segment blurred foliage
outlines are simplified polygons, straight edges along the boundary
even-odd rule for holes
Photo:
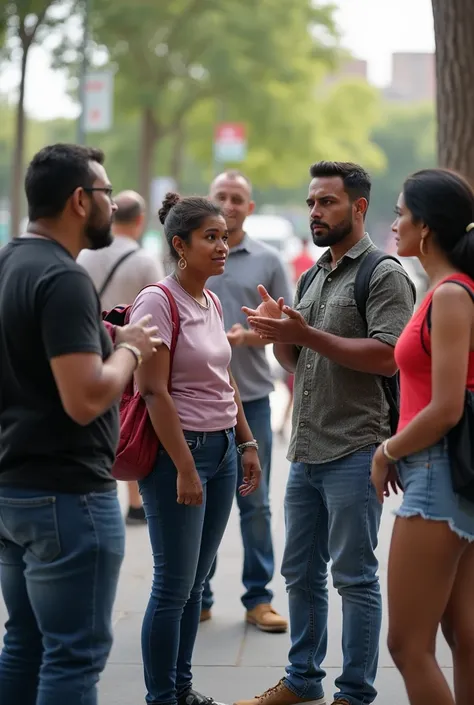
[[[14,147],[11,166],[10,235],[17,235],[19,231],[22,205],[22,195],[21,182],[23,173],[25,154],[25,137],[26,119],[24,105],[28,56],[34,43],[40,43],[57,30],[61,31],[66,20],[75,10],[77,0],[5,0],[0,7],[0,66],[5,62],[15,62],[20,67],[20,78],[18,90],[14,136]]]
[[[436,166],[436,120],[434,104],[423,104],[404,106],[390,105],[386,107],[381,121],[374,130],[372,136],[373,141],[386,155],[387,165],[383,172],[374,176],[372,201],[369,213],[372,222],[391,222],[394,208],[404,181],[409,174],[420,169]]]
[[[215,124],[222,121],[243,122],[248,130],[248,155],[242,164],[225,164],[241,168],[252,179],[258,204],[303,205],[305,200],[309,164],[320,159],[352,160],[362,163],[375,177],[370,221],[386,220],[405,176],[414,169],[434,164],[434,110],[429,105],[399,107],[384,104],[378,91],[359,79],[332,82],[327,78],[345,54],[339,48],[332,7],[308,0],[294,0],[291,9],[279,0],[162,0],[137,0],[131,5],[125,0],[92,0],[89,55],[94,66],[107,65],[116,68],[114,128],[108,133],[87,136],[89,142],[105,150],[108,170],[115,189],[134,188],[148,195],[149,180],[156,176],[173,176],[183,193],[206,193],[213,174],[224,166],[213,162],[213,140]],[[17,0],[0,7],[0,37],[6,38],[10,58],[18,58],[20,21],[28,7],[31,16],[26,23],[38,21],[40,9],[45,9],[35,40],[44,41],[53,52],[55,65],[68,68],[73,91],[79,63],[81,32],[71,31],[71,21],[77,23],[85,0]],[[76,132],[73,122],[65,120],[42,122],[27,120],[26,160],[42,145],[56,141],[74,141]],[[11,184],[7,162],[13,159],[14,109],[0,102],[0,198],[7,198]]]
[[[132,5],[124,0],[93,0],[91,24],[94,47],[91,55],[102,60],[107,55],[108,64],[117,68],[115,97],[121,124],[114,126],[114,131],[139,129],[139,179],[141,190],[147,193],[150,180],[156,172],[156,161],[164,163],[158,152],[169,153],[174,165],[184,159],[180,136],[186,139],[186,153],[199,164],[203,163],[207,179],[211,177],[213,129],[217,121],[240,121],[246,124],[249,137],[248,159],[242,166],[253,180],[289,186],[306,162],[308,152],[322,151],[327,141],[337,144],[339,151],[348,151],[352,137],[333,136],[332,124],[334,115],[327,119],[320,105],[334,100],[339,126],[359,127],[364,118],[346,119],[342,100],[332,97],[320,95],[319,87],[329,69],[335,66],[339,57],[332,7],[305,0],[294,0],[290,12],[282,0],[207,0],[141,1]],[[67,65],[73,75],[78,63],[77,48],[69,35],[56,51],[57,65]],[[364,99],[354,86],[353,102],[363,103]],[[165,173],[176,170],[167,166]]]

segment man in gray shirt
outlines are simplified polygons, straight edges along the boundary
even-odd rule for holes
[[[218,295],[222,303],[226,330],[233,349],[231,368],[238,385],[248,423],[259,445],[259,455],[262,468],[262,481],[258,491],[244,498],[237,494],[244,551],[243,581],[245,592],[242,601],[247,613],[248,622],[267,632],[281,632],[287,630],[287,621],[275,612],[271,605],[273,594],[267,587],[274,573],[274,563],[268,490],[269,486],[272,449],[271,413],[269,396],[273,389],[272,376],[265,350],[265,343],[252,331],[248,329],[246,316],[241,309],[242,305],[257,306],[261,300],[257,290],[257,285],[264,285],[272,297],[290,299],[290,284],[282,261],[276,250],[250,238],[244,231],[244,220],[254,209],[250,181],[239,172],[229,171],[218,176],[210,186],[210,197],[224,208],[228,228],[230,250],[224,274],[208,280],[208,287]],[[209,582],[215,572],[215,563],[204,589],[201,621],[210,619],[213,597]]]
[[[254,330],[266,340],[275,341],[275,356],[288,371],[295,371],[293,429],[289,455],[291,466],[285,501],[287,535],[282,569],[289,596],[292,645],[285,679],[265,694],[265,705],[297,705],[311,700],[314,705],[325,705],[322,682],[325,673],[321,666],[326,655],[328,603],[327,592],[327,564],[332,560],[332,577],[343,604],[343,672],[336,682],[336,705],[368,705],[374,701],[381,621],[381,601],[375,552],[382,509],[370,481],[371,461],[376,446],[390,435],[388,406],[382,378],[395,375],[394,345],[412,315],[414,302],[412,286],[402,266],[390,259],[378,263],[370,280],[364,320],[357,306],[354,292],[357,273],[365,257],[376,249],[363,228],[370,197],[370,176],[356,164],[322,162],[311,166],[311,180],[307,202],[314,244],[330,247],[312,270],[306,291],[299,280],[294,309],[283,308],[288,317],[282,318],[276,302],[269,318],[270,303],[266,302],[266,317],[250,312],[249,320]],[[238,705],[260,705],[262,696]]]
[[[83,250],[76,261],[84,267],[91,277],[100,297],[102,310],[109,310],[119,304],[131,304],[141,289],[164,278],[164,271],[161,263],[140,247],[139,241],[142,236],[146,220],[145,216],[146,206],[144,199],[135,191],[124,191],[116,195],[114,200],[117,207],[112,228],[113,240],[110,246],[101,250]],[[129,507],[126,518],[127,525],[147,524],[137,482],[128,482]]]

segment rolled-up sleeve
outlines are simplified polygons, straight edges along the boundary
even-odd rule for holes
[[[377,267],[371,278],[369,295],[366,307],[367,332],[368,337],[379,340],[391,346],[395,346],[399,337],[413,314],[414,308],[414,297],[411,283],[406,273],[402,267],[391,261],[385,261]]]

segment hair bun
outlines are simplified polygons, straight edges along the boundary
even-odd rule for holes
[[[168,192],[163,200],[162,205],[158,212],[159,219],[162,224],[164,224],[167,216],[172,208],[181,200],[181,198],[178,193]]]

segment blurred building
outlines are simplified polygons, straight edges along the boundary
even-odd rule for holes
[[[343,62],[334,73],[327,77],[326,82],[327,85],[332,85],[346,79],[357,78],[367,81],[368,79],[368,66],[367,61],[355,58],[351,58]]]
[[[435,55],[431,53],[409,52],[401,52],[392,54],[392,77],[390,86],[385,91],[385,97],[390,100],[404,102],[434,101],[436,93]]]

